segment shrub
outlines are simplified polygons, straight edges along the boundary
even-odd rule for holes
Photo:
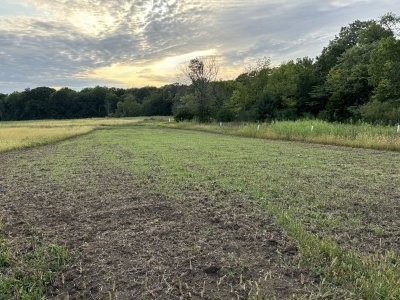
[[[382,102],[375,100],[364,105],[360,108],[360,112],[363,119],[368,122],[382,123],[391,124],[395,124],[399,122],[400,118],[400,100]]]
[[[193,119],[194,117],[194,113],[189,109],[185,107],[182,108],[181,108],[175,113],[174,117],[177,122],[186,121],[184,120],[189,120],[189,121]]]

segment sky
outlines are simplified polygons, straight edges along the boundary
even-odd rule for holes
[[[388,12],[400,13],[400,0],[392,0],[201,0],[0,0],[0,92],[4,93],[42,86],[58,88],[67,86],[78,90],[96,85],[122,87],[160,86],[180,81],[180,66],[195,57],[215,56],[220,67],[219,78],[224,79],[233,79],[259,58],[270,57],[273,65],[305,56],[316,57],[341,28],[355,20],[376,19]]]

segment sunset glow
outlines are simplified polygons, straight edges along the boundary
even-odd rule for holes
[[[126,87],[152,85],[159,86],[179,81],[179,65],[197,56],[215,56],[220,64],[220,78],[233,78],[245,70],[247,64],[261,57],[271,57],[273,65],[277,65],[284,61],[304,56],[316,57],[343,25],[357,19],[376,18],[389,11],[400,11],[400,2],[393,0],[374,1],[370,0],[334,0],[326,1],[312,0],[306,1],[250,0],[197,1],[155,0],[136,1],[130,0],[110,1],[100,0],[72,1],[58,0],[0,0],[1,7],[0,14],[0,92],[8,92],[36,86],[67,86],[78,89],[89,86],[101,85]]]

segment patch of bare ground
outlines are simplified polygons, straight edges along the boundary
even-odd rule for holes
[[[5,225],[5,232],[15,248],[23,250],[29,237],[39,235],[46,241],[54,241],[70,250],[72,262],[48,292],[47,296],[62,299],[118,299],[246,299],[257,296],[272,297],[279,299],[297,298],[309,295],[315,290],[316,280],[308,271],[299,267],[299,259],[296,246],[268,216],[255,204],[238,196],[228,196],[217,192],[212,196],[207,196],[199,191],[188,191],[185,201],[179,201],[165,195],[154,193],[139,185],[131,175],[95,164],[96,157],[88,157],[81,173],[75,174],[62,183],[54,182],[49,175],[53,167],[50,163],[44,166],[36,162],[36,158],[45,156],[57,147],[50,146],[0,155],[2,170],[0,174],[0,193],[1,217]],[[29,161],[29,171],[16,161]]]

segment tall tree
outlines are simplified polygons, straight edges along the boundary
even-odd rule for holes
[[[77,101],[77,92],[71,89],[67,88],[61,88],[61,89],[53,93],[50,98],[50,104],[52,112],[53,113],[52,118],[60,119],[64,119],[64,118],[68,119],[73,118],[78,114],[81,109]]]
[[[195,91],[197,101],[196,106],[196,114],[200,122],[208,121],[210,117],[210,102],[209,104],[211,98],[208,93],[209,89],[209,84],[217,79],[219,69],[217,65],[215,57],[209,58],[196,58],[191,60],[187,66],[183,67],[182,71],[185,76],[190,80],[193,87]]]
[[[371,53],[371,59],[368,68],[370,76],[369,81],[374,88],[374,99],[382,101],[393,99],[400,99],[400,40],[391,37],[386,39],[381,40],[379,44],[375,47]]]
[[[326,77],[330,70],[332,68],[337,64],[340,57],[345,51],[351,48],[356,45],[361,31],[369,26],[375,21],[363,21],[357,20],[347,26],[341,28],[339,35],[335,37],[332,41],[330,41],[328,46],[323,49],[321,55],[317,59],[316,66],[320,76],[324,78]]]
[[[51,110],[50,99],[51,95],[57,90],[47,87],[39,87],[34,89],[28,89],[24,92],[25,94],[26,103],[25,106],[24,119],[38,119],[51,118],[53,114]]]

